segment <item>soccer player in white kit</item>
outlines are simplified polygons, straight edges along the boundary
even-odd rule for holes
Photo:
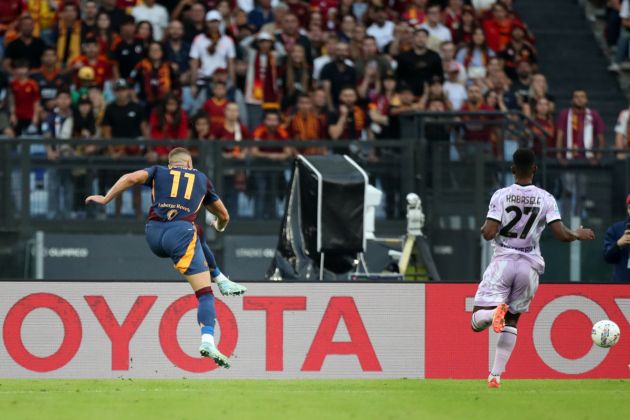
[[[515,183],[494,193],[491,199],[486,220],[481,229],[484,240],[492,241],[493,253],[491,261],[485,272],[476,292],[471,325],[473,331],[480,332],[492,325],[494,331],[499,334],[493,367],[488,378],[488,386],[492,388],[500,388],[500,376],[503,372],[516,343],[517,331],[517,324],[520,314],[527,311],[538,286],[539,275],[544,272],[545,262],[541,255],[539,245],[540,237],[545,227],[549,226],[555,239],[564,242],[571,242],[575,240],[594,240],[594,234],[591,229],[579,228],[574,231],[569,229],[562,223],[557,204],[553,196],[546,191],[533,185],[533,178],[537,170],[534,153],[528,149],[519,149],[513,155],[512,172],[515,178]]]

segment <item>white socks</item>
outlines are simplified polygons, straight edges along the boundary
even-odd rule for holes
[[[209,343],[213,346],[215,346],[215,343],[213,335],[209,334],[202,334],[201,339],[202,343]]]
[[[491,375],[498,376],[502,374],[515,346],[517,335],[517,328],[509,326],[504,326],[498,340],[493,367],[491,371]]]
[[[220,283],[224,281],[229,280],[223,273],[220,273],[219,276],[215,277],[212,277],[212,280],[217,283]]]
[[[480,331],[484,330],[489,327],[492,323],[494,312],[494,310],[479,310],[474,312],[471,319],[471,325],[475,331]]]

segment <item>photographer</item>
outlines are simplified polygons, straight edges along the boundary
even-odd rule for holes
[[[630,234],[630,194],[626,199],[626,209],[628,214],[627,218],[614,224],[608,228],[605,237],[603,257],[606,262],[610,264],[614,264],[613,273],[611,281],[617,283],[630,283],[630,263],[629,254]]]

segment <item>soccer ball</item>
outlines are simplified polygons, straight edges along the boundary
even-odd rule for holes
[[[593,325],[592,330],[591,336],[594,343],[598,346],[604,348],[609,348],[615,345],[619,341],[620,337],[620,330],[617,324],[612,321],[608,320],[603,320],[598,322]]]

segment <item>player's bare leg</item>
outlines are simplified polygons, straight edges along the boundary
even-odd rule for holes
[[[214,296],[212,292],[210,273],[206,271],[198,274],[184,276],[191,286],[197,297],[199,302],[197,319],[201,329],[201,344],[199,350],[201,355],[205,357],[212,358],[218,365],[226,368],[230,368],[229,359],[219,351],[214,341],[215,309],[215,305]]]

